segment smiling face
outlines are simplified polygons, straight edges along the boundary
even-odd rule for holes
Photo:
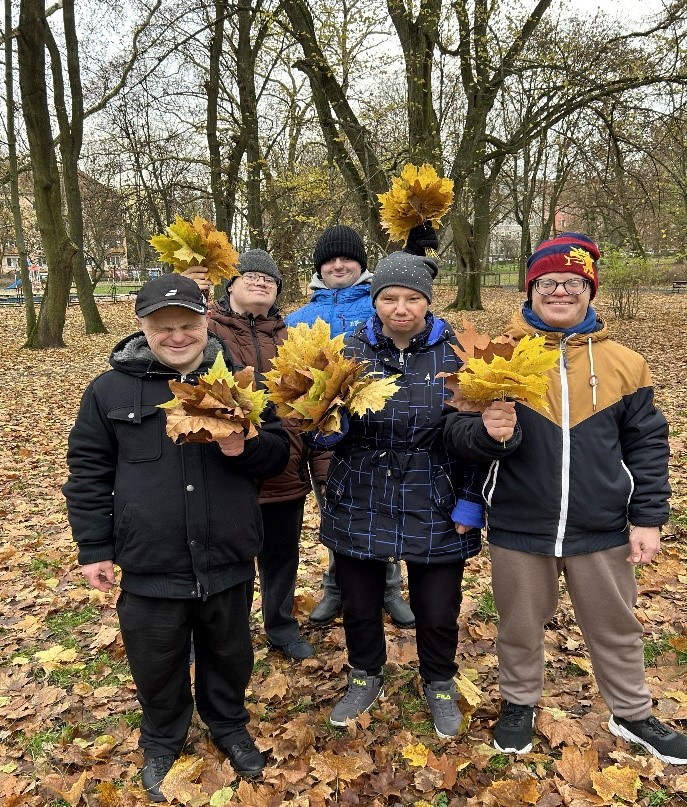
[[[340,289],[347,288],[355,284],[361,276],[362,272],[362,265],[357,261],[343,256],[339,256],[322,263],[320,270],[320,274],[325,285],[330,289]]]
[[[228,290],[232,311],[241,314],[251,314],[255,316],[266,316],[276,301],[278,290],[277,282],[269,275],[257,272],[248,272],[235,278]]]
[[[533,286],[532,291],[532,310],[538,317],[550,327],[561,330],[571,328],[584,321],[590,301],[591,289],[589,285],[580,295],[572,295],[567,293],[562,285],[559,285],[551,295],[541,295]],[[540,279],[551,279],[560,283],[569,279],[579,278],[579,274],[565,272],[563,273],[551,273],[542,275]]]
[[[374,307],[382,323],[382,332],[393,340],[395,345],[400,348],[407,347],[412,337],[421,332],[425,327],[425,317],[429,309],[429,301],[424,295],[415,290],[400,286],[389,286],[381,290],[374,300]]]
[[[206,316],[178,306],[166,306],[142,318],[136,318],[154,355],[160,362],[184,375],[198,368],[202,362],[204,353],[208,340],[208,336]]]

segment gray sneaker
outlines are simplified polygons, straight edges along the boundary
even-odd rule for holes
[[[349,675],[349,682],[347,692],[332,710],[329,720],[332,725],[345,728],[348,720],[353,719],[370,709],[379,697],[383,695],[383,675],[367,675],[366,670],[353,669]]]
[[[453,679],[445,681],[434,681],[423,685],[424,692],[435,727],[435,731],[439,737],[445,739],[454,737],[458,734],[462,721],[462,714],[458,707],[458,696]]]

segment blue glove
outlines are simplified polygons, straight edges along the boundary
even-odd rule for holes
[[[319,448],[327,449],[335,445],[343,439],[348,432],[350,424],[347,409],[341,409],[341,431],[328,435],[324,435],[317,431],[310,433],[312,443]]]

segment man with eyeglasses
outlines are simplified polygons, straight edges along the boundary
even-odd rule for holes
[[[652,717],[652,700],[645,681],[642,626],[633,612],[637,597],[634,566],[652,561],[660,550],[660,530],[669,517],[668,428],[665,418],[654,405],[652,379],[644,357],[612,340],[590,303],[598,290],[599,247],[585,234],[564,233],[539,245],[527,262],[527,299],[506,332],[517,341],[526,335],[543,335],[549,348],[561,350],[558,366],[549,372],[548,411],[515,403],[523,438],[519,446],[491,464],[483,489],[488,509],[488,528],[494,597],[499,616],[497,643],[502,710],[494,730],[494,747],[508,753],[528,753],[532,748],[535,711],[544,686],[544,630],[557,609],[560,577],[562,573],[592,662],[599,691],[610,711],[609,731],[629,742],[640,744],[656,757],[670,764],[687,764],[687,738]],[[469,439],[473,452],[482,444],[486,461],[494,456],[478,415],[457,412],[447,416],[444,435],[447,447],[459,455]]]
[[[312,449],[303,442],[298,425],[294,421],[283,420],[290,439],[290,454],[288,466],[280,475],[267,480],[260,486],[259,497],[264,533],[263,549],[258,556],[258,565],[264,630],[270,646],[280,651],[291,661],[301,661],[314,655],[315,649],[300,633],[299,623],[292,613],[299,560],[299,543],[303,520],[305,499],[311,489],[308,466],[311,460],[316,484],[325,483],[331,453]],[[258,378],[271,367],[270,362],[286,335],[286,326],[276,305],[282,284],[281,274],[274,260],[264,249],[250,249],[239,255],[238,275],[227,282],[225,296],[211,305],[208,315],[208,329],[220,339],[236,364],[254,367]],[[183,273],[195,280],[203,290],[210,288],[202,267],[195,267]]]

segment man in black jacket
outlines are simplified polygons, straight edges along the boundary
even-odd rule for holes
[[[70,474],[63,490],[84,576],[93,587],[106,592],[115,584],[114,563],[123,570],[117,607],[123,639],[143,714],[140,743],[144,753],[142,780],[151,801],[165,801],[159,785],[183,747],[194,710],[188,661],[192,634],[196,653],[195,692],[197,709],[215,741],[241,776],[259,776],[266,762],[245,729],[250,719],[243,700],[254,662],[248,620],[253,588],[254,560],[262,544],[262,528],[255,480],[281,473],[288,459],[290,441],[270,406],[263,415],[264,421],[256,438],[176,445],[165,433],[165,413],[157,406],[171,398],[169,379],[192,381],[208,370],[223,346],[206,328],[206,300],[194,281],[178,275],[164,275],[145,284],[136,298],[136,314],[141,330],[116,345],[109,362],[114,369],[99,376],[87,387],[69,440],[68,459]]]

